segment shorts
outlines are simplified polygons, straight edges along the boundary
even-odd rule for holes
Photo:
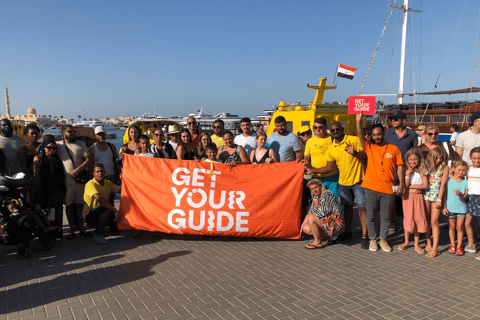
[[[449,217],[449,219],[453,219],[457,217],[465,218],[466,217],[466,213],[457,213],[451,212],[449,211],[448,219]]]
[[[331,191],[334,195],[335,197],[339,197],[339,186],[338,182],[339,176],[338,174],[327,177],[313,177],[313,179],[317,179],[321,181],[326,189]]]
[[[354,198],[358,207],[365,207],[365,191],[363,187],[361,186],[362,182],[359,182],[351,186],[347,186],[339,185],[340,200],[341,204],[342,205],[354,206]]]
[[[89,225],[95,227],[97,229],[100,216],[106,211],[108,210],[108,209],[102,206],[90,210],[85,217],[85,222]],[[110,225],[113,221],[113,213],[110,218],[108,220],[107,225]]]
[[[68,206],[74,204],[82,204],[82,206],[84,202],[83,198],[85,185],[76,183],[72,184],[66,184],[65,202],[65,206]]]
[[[470,215],[475,216],[480,216],[480,195],[474,194],[470,195],[469,194],[469,198],[467,202],[467,211]]]

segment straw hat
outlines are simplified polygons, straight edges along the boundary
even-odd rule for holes
[[[174,125],[169,125],[168,130],[168,134],[175,134],[180,132],[180,130]]]

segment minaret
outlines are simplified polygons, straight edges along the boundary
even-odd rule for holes
[[[6,111],[6,117],[7,119],[11,119],[12,118],[10,112],[10,106],[9,101],[8,90],[6,87],[5,91],[5,95]]]

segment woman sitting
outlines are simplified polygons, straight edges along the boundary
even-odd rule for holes
[[[250,164],[247,153],[243,147],[235,144],[233,134],[228,130],[223,133],[223,138],[225,145],[220,147],[218,154],[218,159],[223,163],[228,164],[233,167],[239,164]]]
[[[176,150],[177,159],[180,160],[195,160],[194,154],[193,150],[191,146],[192,138],[189,129],[182,129],[180,132],[180,141]]]
[[[311,191],[312,197],[312,204],[308,214],[305,219],[301,227],[301,232],[314,236],[314,242],[306,246],[306,249],[318,249],[323,247],[321,240],[322,235],[330,241],[335,241],[344,231],[345,225],[343,217],[340,212],[340,207],[337,199],[332,192],[326,189],[325,188],[320,180],[316,179],[312,179],[307,185]]]
[[[265,131],[257,131],[255,140],[257,145],[257,148],[251,151],[250,158],[251,163],[256,164],[269,164],[275,162],[277,162],[277,158],[275,153],[273,149],[265,147],[265,145],[267,138]]]
[[[200,136],[198,145],[194,150],[194,154],[195,158],[199,161],[201,161],[207,158],[206,151],[206,146],[212,141],[210,137],[207,133],[203,132]]]

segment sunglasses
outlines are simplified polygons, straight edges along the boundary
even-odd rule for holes
[[[397,121],[398,121],[402,118],[392,118],[391,120],[396,122]]]
[[[69,130],[64,132],[71,134],[72,133],[76,133],[76,130]]]
[[[163,136],[163,134],[154,134],[154,136]]]
[[[58,148],[54,146],[46,146],[45,148],[49,150],[55,150]]]
[[[188,122],[187,124],[189,125],[196,124],[196,122]]]
[[[324,129],[324,127],[322,126],[313,126],[313,129]]]
[[[339,132],[343,129],[341,128],[333,128],[335,129],[330,129],[331,132],[334,132],[339,131]]]
[[[213,126],[214,129],[218,129],[222,127],[220,126]]]
[[[428,136],[437,136],[440,134],[437,132],[433,133],[427,133]]]
[[[307,135],[307,132],[304,132],[299,134],[301,135],[299,136],[303,137]]]
[[[104,135],[107,133],[103,132],[99,132],[99,133],[96,134],[98,135]]]

